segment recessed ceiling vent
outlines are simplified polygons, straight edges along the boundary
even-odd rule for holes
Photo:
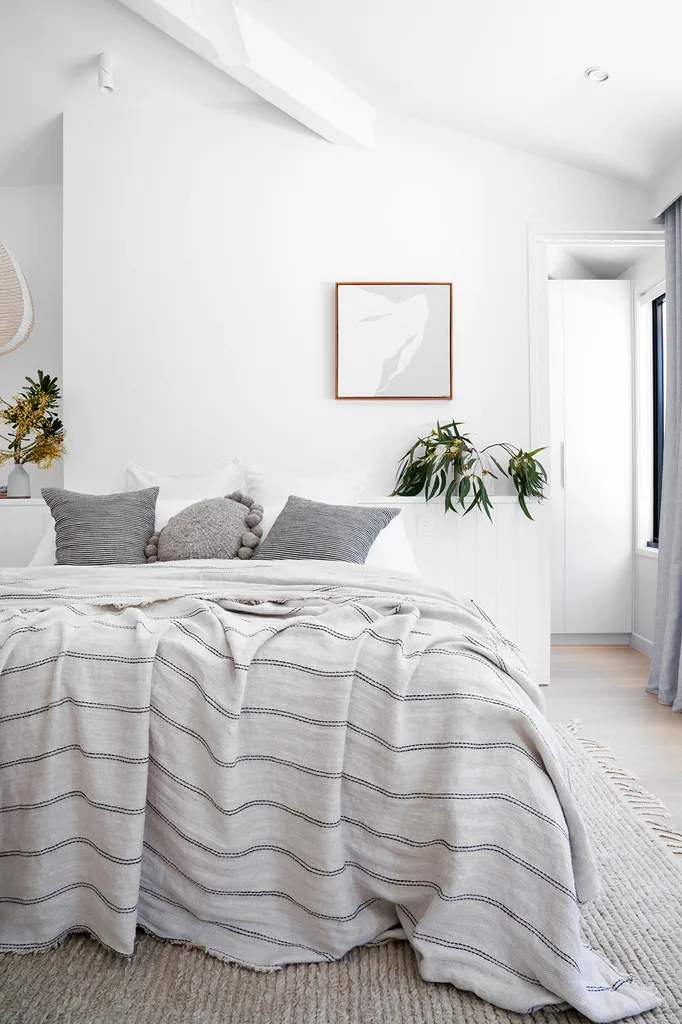
[[[609,77],[609,73],[604,68],[597,66],[590,66],[585,70],[584,74],[590,81],[599,82],[605,82]]]

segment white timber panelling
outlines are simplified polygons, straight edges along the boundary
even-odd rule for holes
[[[460,596],[472,598],[496,624],[503,634],[519,646],[534,679],[541,684],[549,684],[550,628],[550,575],[547,551],[550,518],[548,506],[532,502],[529,507],[534,518],[531,522],[522,514],[515,497],[493,496],[493,523],[477,510],[467,515],[444,513],[443,502],[432,501],[425,508],[423,499],[385,498],[363,499],[362,504],[399,506],[421,571],[426,578]],[[432,531],[432,536],[419,535],[418,529],[425,512]]]
[[[0,567],[15,567],[26,566],[33,556],[40,540],[49,522],[50,514],[48,507],[40,497],[32,499],[0,499]]]

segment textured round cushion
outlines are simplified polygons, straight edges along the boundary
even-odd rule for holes
[[[262,507],[253,503],[252,499],[237,492],[224,498],[211,498],[200,501],[187,507],[171,518],[165,527],[151,538],[145,552],[148,562],[193,559],[216,559],[251,558],[262,537]]]

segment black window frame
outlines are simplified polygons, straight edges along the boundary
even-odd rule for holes
[[[665,292],[652,301],[652,357],[653,399],[653,538],[648,543],[649,547],[658,548],[660,523],[663,466],[665,402],[664,353],[664,336]]]

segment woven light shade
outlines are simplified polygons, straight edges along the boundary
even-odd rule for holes
[[[28,337],[34,325],[34,307],[29,287],[19,265],[0,241],[0,356],[19,347]]]

